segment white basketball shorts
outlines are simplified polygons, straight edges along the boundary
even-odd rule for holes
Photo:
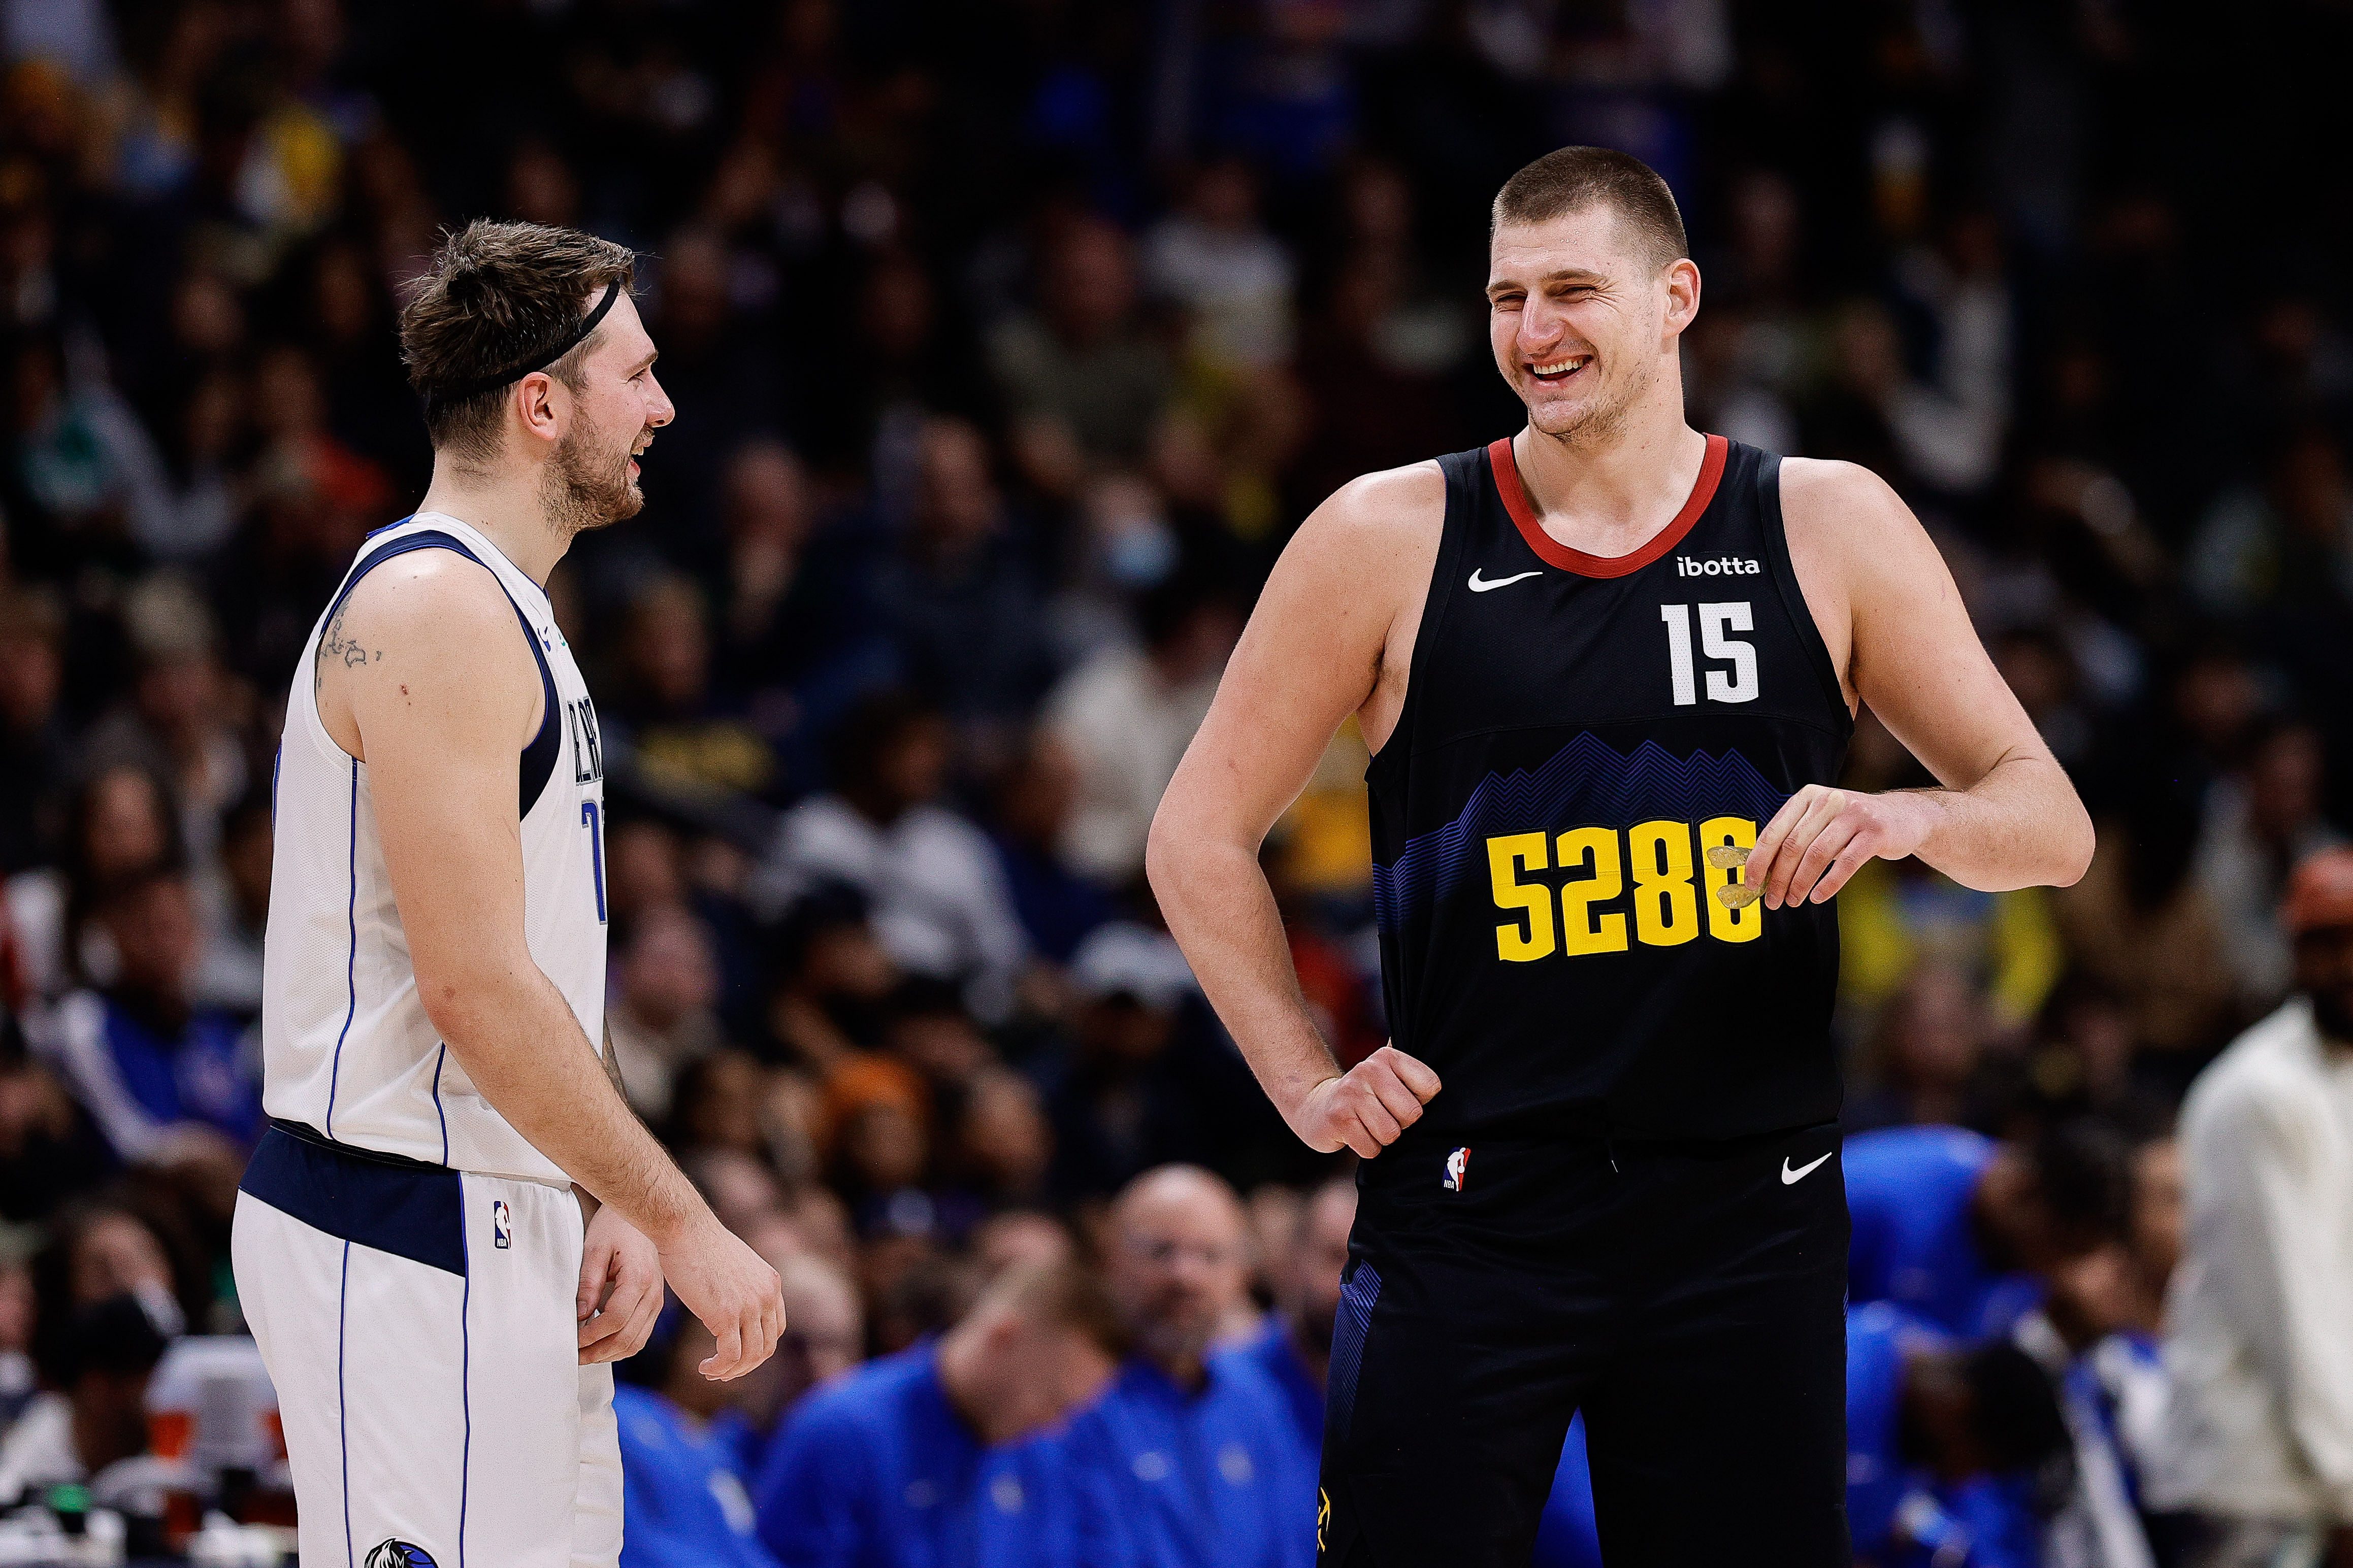
[[[309,1568],[615,1568],[621,1549],[623,1489],[609,1367],[578,1365],[575,1304],[584,1232],[578,1201],[565,1189],[377,1156],[280,1122],[267,1131],[239,1186],[232,1250],[239,1299],[276,1388],[299,1510],[300,1557]]]

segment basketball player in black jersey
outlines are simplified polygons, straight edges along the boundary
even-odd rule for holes
[[[1606,149],[1564,148],[1520,171],[1495,199],[1488,293],[1495,361],[1529,411],[1525,428],[1491,446],[1356,480],[1317,508],[1282,555],[1154,825],[1149,868],[1171,928],[1268,1093],[1307,1143],[1360,1154],[1360,1205],[1331,1363],[1318,1542],[1326,1565],[1525,1564],[1571,1413],[1585,1410],[1601,1545],[1611,1568],[1845,1567],[1842,1303],[1849,1224],[1837,1158],[1840,1080],[1829,1032],[1838,963],[1832,896],[1866,859],[1913,856],[1976,889],[2073,882],[2090,860],[2093,829],[2067,779],[1986,656],[1939,555],[1904,504],[1872,473],[1842,463],[1778,458],[1686,425],[1677,349],[1702,295],[1672,195],[1650,168]],[[1343,1075],[1303,1004],[1257,851],[1350,712],[1368,742],[1375,888],[1392,1044]],[[1834,788],[1857,703],[1866,701],[1944,787],[1875,795]]]

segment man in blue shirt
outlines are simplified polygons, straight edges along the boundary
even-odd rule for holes
[[[716,1339],[672,1300],[649,1343],[623,1370],[631,1381],[617,1384],[614,1395],[625,1483],[625,1526],[620,1568],[776,1568],[754,1534],[754,1514],[742,1478],[733,1467],[733,1450],[714,1421],[728,1405],[731,1389],[702,1376],[695,1367],[716,1352]]]
[[[1297,1218],[1285,1256],[1271,1261],[1277,1303],[1260,1331],[1238,1351],[1282,1391],[1311,1475],[1320,1465],[1327,1371],[1356,1205],[1354,1180],[1341,1179],[1325,1184],[1309,1195]]]
[[[1113,1209],[1108,1281],[1137,1348],[1103,1399],[1073,1421],[1064,1449],[1103,1537],[1101,1556],[1125,1568],[1304,1568],[1315,1555],[1314,1476],[1298,1442],[1290,1406],[1280,1388],[1241,1352],[1210,1352],[1224,1308],[1240,1293],[1245,1219],[1231,1189],[1207,1171],[1175,1164],[1148,1172],[1123,1192]]]
[[[1126,1345],[1125,1335],[1101,1283],[1077,1266],[1066,1264],[1018,1266],[999,1276],[967,1315],[942,1337],[878,1361],[809,1395],[791,1413],[773,1444],[754,1489],[758,1534],[784,1568],[1066,1568],[1080,1562],[1080,1492],[1060,1473],[1060,1454],[1041,1433],[1069,1410],[1098,1396]]]
[[[1884,1301],[1851,1309],[1848,1322],[1848,1513],[1855,1558],[1878,1568],[2036,1568],[2040,1523],[2033,1500],[2063,1495],[2073,1445],[2054,1389],[2041,1367],[2015,1344],[1996,1341],[1964,1350],[1932,1325]]]
[[[101,921],[116,950],[116,976],[105,990],[74,992],[60,1003],[45,1045],[118,1157],[126,1163],[169,1162],[207,1150],[241,1154],[258,1133],[261,1111],[257,1055],[243,1048],[244,1026],[228,1014],[195,1007],[190,994],[202,944],[194,893],[185,870],[164,863],[132,874],[107,892],[100,907]]]
[[[1888,1300],[1951,1333],[1972,1338],[2002,1333],[2042,1297],[2042,1274],[2108,1238],[2121,1223],[2115,1216],[2129,1184],[2100,1140],[2063,1128],[2033,1147],[2000,1143],[1958,1127],[1926,1126],[1881,1130],[1847,1139],[1841,1156],[1852,1226],[1849,1298],[1852,1304]]]

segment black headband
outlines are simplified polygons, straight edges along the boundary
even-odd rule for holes
[[[515,382],[528,374],[545,369],[586,340],[596,329],[617,300],[622,282],[617,278],[609,283],[600,302],[581,321],[576,329],[556,344],[520,365],[455,387],[438,389],[427,395],[428,401],[446,405],[462,402]]]

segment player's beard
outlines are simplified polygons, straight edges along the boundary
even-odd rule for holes
[[[644,506],[643,493],[628,473],[634,441],[604,450],[593,440],[585,422],[580,422],[561,439],[543,477],[543,508],[552,529],[565,540],[635,516]]]
[[[1604,388],[1602,395],[1585,409],[1578,411],[1566,426],[1556,429],[1531,424],[1535,430],[1572,447],[1590,448],[1609,446],[1628,426],[1631,408],[1647,395],[1657,371],[1646,363],[1638,365],[1625,384],[1616,389]]]

